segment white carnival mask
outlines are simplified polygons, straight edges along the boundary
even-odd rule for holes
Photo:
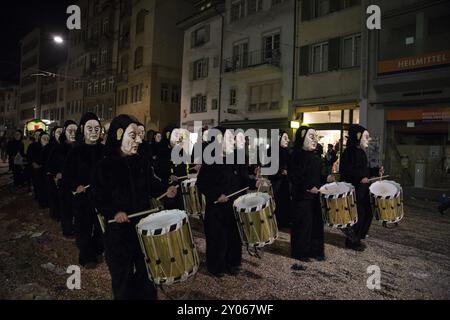
[[[77,127],[75,124],[71,124],[65,129],[65,133],[66,139],[69,143],[71,143],[75,142],[76,136]]]
[[[181,132],[179,128],[176,128],[172,130],[171,134],[169,139],[170,145],[172,148],[176,145],[180,144],[181,136]]]
[[[60,138],[62,134],[63,130],[62,128],[58,128],[57,130],[56,128],[55,135],[55,139],[58,141],[56,142],[60,142]]]
[[[236,148],[239,150],[241,150],[245,148],[246,141],[245,136],[246,135],[242,132],[238,132],[236,135]]]
[[[90,120],[88,121],[87,121],[84,127],[84,139],[86,144],[94,144],[98,141],[100,137],[101,129],[100,123],[96,120]]]
[[[40,139],[41,144],[43,147],[47,145],[48,145],[48,144],[50,140],[50,136],[47,134],[43,134]]]
[[[364,131],[360,140],[360,144],[361,148],[366,149],[369,147],[369,144],[371,140],[368,130]]]
[[[235,142],[235,137],[231,131],[230,130],[226,130],[223,139],[224,144],[223,147],[223,152],[225,156],[228,155],[232,154],[234,152]]]
[[[289,144],[290,140],[289,141],[289,137],[287,133],[284,133],[281,138],[280,142],[280,146],[283,148],[287,148]]]
[[[309,129],[306,133],[306,134],[303,145],[303,150],[308,151],[313,151],[317,148],[318,140],[318,136],[316,130],[312,129]]]
[[[208,138],[209,130],[205,130],[203,133],[202,138],[203,142],[208,142]]]
[[[41,134],[42,133],[37,131],[34,133],[34,137],[36,141],[38,141]]]
[[[155,136],[155,141],[156,143],[160,143],[162,139],[162,137],[161,133],[157,133]]]
[[[132,123],[126,129],[124,133],[122,138],[121,151],[124,155],[129,156],[136,155],[138,151],[139,146],[142,142],[142,141],[138,127],[136,124]],[[117,139],[120,139],[119,135]]]
[[[144,126],[139,125],[138,128],[139,135],[142,141],[146,140],[145,139],[145,130]]]

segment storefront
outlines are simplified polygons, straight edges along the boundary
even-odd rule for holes
[[[296,107],[295,112],[296,118],[299,123],[305,124],[315,128],[319,135],[319,142],[323,147],[324,155],[326,152],[329,144],[334,145],[333,146],[338,153],[339,158],[343,150],[340,146],[347,144],[345,137],[346,137],[350,124],[359,124],[359,106],[356,102],[354,103],[328,104],[326,105],[300,106]],[[338,172],[339,159],[333,167],[333,172]]]
[[[441,106],[426,106],[422,108],[390,108],[386,110],[386,167],[391,175],[399,178],[402,185],[420,188],[450,188],[450,104]]]

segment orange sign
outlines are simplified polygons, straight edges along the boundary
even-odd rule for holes
[[[441,66],[450,65],[450,50],[438,52],[409,57],[404,57],[399,59],[379,61],[378,65],[378,74],[392,73],[396,73],[405,71]]]
[[[432,121],[450,121],[450,107],[442,107],[440,108],[433,108],[411,109],[405,109],[391,110],[387,111],[386,120],[391,121],[407,121],[411,120]]]

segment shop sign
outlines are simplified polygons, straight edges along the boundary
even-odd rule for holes
[[[383,74],[398,73],[408,71],[412,71],[420,69],[425,69],[437,67],[442,67],[450,65],[450,49],[445,51],[435,52],[416,56],[404,57],[397,59],[390,60],[386,60],[378,62],[378,74]]]

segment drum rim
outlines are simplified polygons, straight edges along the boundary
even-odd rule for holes
[[[341,184],[346,186],[349,187],[349,190],[345,192],[328,194],[321,194],[321,198],[322,197],[326,199],[333,199],[346,197],[353,193],[355,189],[353,185],[349,183],[345,182],[331,182],[333,183],[329,183],[322,186],[321,189],[326,186],[329,185],[339,185]]]
[[[263,209],[270,206],[272,198],[269,194],[261,192],[257,192],[255,193],[251,193],[241,196],[234,201],[233,203],[233,207],[236,213],[248,213],[261,211]],[[249,197],[254,197],[257,196],[262,196],[260,197],[265,198],[267,197],[266,201],[263,204],[256,206],[246,208],[238,207],[237,202],[242,201],[241,199]]]
[[[382,181],[377,181],[369,187],[370,194],[375,198],[378,199],[393,199],[399,197],[402,192],[402,188],[401,185],[396,182],[392,180],[384,180]],[[378,184],[385,183],[390,184],[397,188],[397,192],[393,194],[385,196],[375,194],[372,190],[372,187],[378,183]]]
[[[164,212],[168,212],[172,211],[173,212],[182,213],[182,219],[180,220],[176,223],[166,226],[162,228],[146,229],[142,229],[142,222],[146,219],[142,219],[136,226],[136,227],[138,234],[145,236],[157,236],[164,235],[182,228],[184,225],[189,223],[188,217],[187,213],[183,210],[173,209],[175,210],[164,210],[157,212],[151,216],[153,216],[153,217],[162,215]]]

